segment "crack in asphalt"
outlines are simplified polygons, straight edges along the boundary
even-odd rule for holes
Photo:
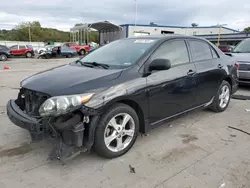
[[[19,90],[21,88],[15,87],[10,87],[8,86],[0,85],[0,88],[5,88],[10,89]]]
[[[197,160],[186,167],[182,169],[168,178],[164,180],[158,184],[153,187],[156,188],[167,182],[171,179],[178,175],[189,168],[196,165],[196,164],[209,156],[225,147],[226,146],[224,146],[220,147],[220,148],[216,150],[211,152]],[[195,174],[194,176],[196,176]]]

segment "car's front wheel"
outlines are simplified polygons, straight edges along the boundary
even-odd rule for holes
[[[0,61],[6,61],[7,60],[7,56],[4,54],[0,54]]]
[[[231,94],[231,86],[227,81],[223,80],[223,82],[222,82],[218,91],[214,99],[213,103],[211,107],[212,110],[216,112],[223,112],[228,106],[230,102]]]
[[[98,155],[108,158],[113,158],[118,157],[126,153],[132,147],[135,142],[139,128],[139,120],[137,114],[134,109],[127,105],[123,104],[117,104],[107,110],[102,116],[98,124],[96,129],[95,136],[94,148]]]

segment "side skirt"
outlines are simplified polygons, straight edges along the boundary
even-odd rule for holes
[[[214,98],[214,96],[210,101],[206,103],[195,107],[184,111],[173,115],[162,119],[157,121],[150,124],[150,127],[151,129],[159,126],[165,123],[170,120],[185,114],[190,112],[193,111],[206,108],[210,106],[213,102]]]

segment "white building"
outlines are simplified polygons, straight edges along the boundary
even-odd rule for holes
[[[137,24],[136,26],[133,24],[122,24],[124,25],[120,25],[120,30],[111,30],[107,29],[102,31],[99,31],[100,43],[105,43],[105,41],[113,41],[122,38],[137,36],[144,35],[154,35],[168,33],[178,34],[189,35],[209,35],[213,34],[214,35],[219,33],[219,27],[217,26],[212,26],[192,27],[176,26],[156,25],[157,24],[151,25],[147,25]],[[227,34],[238,33],[239,31],[229,28],[221,26],[220,30],[220,34]]]
[[[80,38],[79,29],[81,34],[82,30],[84,30],[92,28],[93,29],[97,30],[99,33],[99,40],[100,44],[113,41],[122,38],[144,35],[150,35],[167,34],[174,33],[172,34],[193,35],[218,35],[220,30],[221,35],[222,34],[228,34],[239,33],[239,31],[229,28],[225,27],[213,26],[191,27],[177,26],[171,26],[152,24],[146,25],[140,24],[134,25],[136,24],[130,24],[116,25],[107,21],[103,21],[105,22],[98,22],[77,27],[71,28],[71,31],[78,32],[78,38]]]
[[[212,26],[194,27],[174,26],[159,25],[153,24],[155,25],[140,25],[140,24],[135,26],[134,24],[125,24],[120,26],[125,30],[126,30],[126,37],[137,36],[142,34],[145,35],[165,34],[173,33],[174,34],[193,35],[201,35],[214,34],[218,34],[219,32],[219,27],[217,26]],[[220,30],[221,34],[236,33],[240,31],[225,27],[222,26]]]

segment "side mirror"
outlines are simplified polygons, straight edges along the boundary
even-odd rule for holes
[[[152,61],[149,67],[149,71],[158,70],[158,71],[163,70],[167,70],[171,68],[171,63],[169,59],[156,59]]]

